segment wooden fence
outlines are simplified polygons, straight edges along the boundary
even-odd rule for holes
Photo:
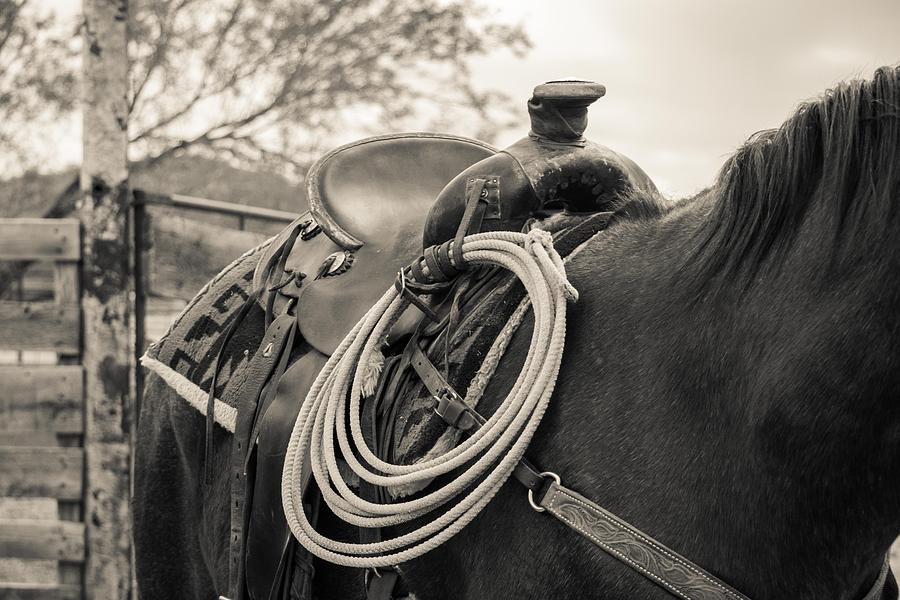
[[[0,261],[22,265],[17,288],[0,300],[0,600],[78,600],[95,597],[103,587],[94,581],[87,561],[91,555],[90,536],[85,523],[85,495],[91,486],[85,460],[86,374],[81,362],[83,323],[79,283],[82,254],[81,226],[77,219],[0,219]],[[184,304],[222,267],[293,218],[295,214],[232,205],[223,210],[219,203],[179,197],[174,199],[137,193],[135,200],[140,210],[137,225],[140,268],[134,273],[144,281],[138,286],[137,337],[147,328],[151,340],[162,333]],[[233,216],[264,231],[241,231],[184,218],[172,212],[216,212]],[[151,215],[146,206],[160,207]]]
[[[201,288],[234,259],[278,232],[297,217],[296,213],[179,195],[163,195],[134,190],[134,204],[139,225],[137,245],[141,257],[138,275],[142,280],[139,285],[137,325],[139,345],[158,340],[186,304]],[[221,217],[232,219],[223,223]],[[306,206],[301,202],[298,209]]]
[[[80,228],[77,219],[0,219],[0,261],[43,261],[52,263],[54,295],[50,302],[0,301],[0,351],[15,357],[15,364],[0,365],[0,507],[0,562],[13,563],[5,570],[8,580],[0,582],[0,599],[76,600],[83,597],[84,563],[86,553],[83,492],[85,479],[83,369],[79,363],[81,343],[79,292]],[[34,504],[55,507],[35,517]],[[29,364],[30,357],[40,357],[42,363],[49,358],[57,364]]]

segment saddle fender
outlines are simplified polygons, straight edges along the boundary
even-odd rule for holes
[[[257,460],[252,493],[253,505],[246,532],[246,544],[244,554],[246,582],[250,598],[263,600],[268,598],[284,548],[291,535],[282,507],[281,483],[285,454],[293,424],[316,376],[324,365],[328,357],[311,348],[289,368],[278,383],[275,399],[266,411],[261,423],[257,447]]]

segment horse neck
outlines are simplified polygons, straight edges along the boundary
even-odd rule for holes
[[[809,218],[784,256],[756,271],[750,288],[731,280],[711,281],[699,300],[671,275],[679,270],[692,235],[707,210],[697,202],[654,222],[622,223],[569,270],[583,297],[572,317],[558,398],[594,398],[591,403],[562,402],[557,427],[541,454],[572,457],[564,446],[593,448],[591,459],[579,452],[563,466],[576,474],[573,486],[754,597],[860,597],[876,575],[885,551],[900,529],[895,503],[900,465],[900,409],[895,400],[900,362],[895,342],[900,324],[895,312],[898,284],[884,279],[899,272],[896,264],[878,264],[874,257],[836,264],[821,232],[825,223]]]

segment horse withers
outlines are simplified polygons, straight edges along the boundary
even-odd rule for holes
[[[670,204],[649,190],[636,190],[619,199],[611,223],[567,261],[566,273],[581,297],[569,310],[565,351],[551,404],[529,447],[528,458],[559,475],[565,485],[633,524],[751,598],[863,598],[879,578],[885,553],[900,529],[896,503],[900,434],[898,406],[900,272],[896,207],[900,192],[900,71],[885,67],[870,80],[844,83],[802,106],[781,128],[755,135],[726,164],[713,187],[695,197]],[[213,340],[248,292],[259,253],[250,253],[210,285],[207,320],[189,312],[174,329],[185,332],[166,349],[166,363],[181,366],[182,380],[150,375],[142,408],[136,461],[135,530],[139,583],[143,597],[211,597],[227,592],[229,575],[231,438],[225,427],[214,428],[213,482],[203,482],[203,417],[170,386],[188,396],[208,383]],[[406,587],[419,599],[528,597],[669,598],[671,594],[551,518],[532,511],[520,486],[508,482],[475,520],[431,553],[398,566]],[[531,318],[524,318],[477,409],[488,416],[509,389],[527,350]],[[258,309],[237,328],[225,352],[220,399],[241,382],[243,349],[260,344],[264,317]],[[313,593],[322,598],[366,597],[362,574],[317,561]],[[344,526],[322,509],[318,527],[337,536]],[[888,576],[879,597],[897,598],[896,583]],[[223,402],[214,406],[225,424],[230,414]]]

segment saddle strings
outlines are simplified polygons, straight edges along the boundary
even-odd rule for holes
[[[360,421],[364,382],[372,380],[372,364],[381,365],[380,347],[393,324],[410,304],[392,285],[374,307],[356,324],[321,370],[301,408],[287,448],[282,481],[282,503],[289,527],[302,546],[319,558],[339,565],[362,568],[388,567],[416,558],[448,540],[479,514],[506,481],[525,452],[543,416],[555,386],[563,352],[567,300],[577,300],[577,292],[567,280],[563,263],[548,232],[536,229],[527,233],[493,232],[465,236],[461,254],[468,264],[497,265],[512,271],[524,285],[534,311],[534,330],[525,363],[510,392],[487,422],[457,446],[441,456],[411,465],[390,464],[377,457],[366,445]],[[347,523],[364,528],[387,528],[418,520],[411,531],[374,543],[348,543],[322,536],[310,523],[303,508],[301,483],[309,468],[331,512]],[[368,502],[352,490],[338,467],[339,455],[359,478],[377,486],[390,487],[433,479],[466,467],[442,486],[414,499],[388,504]]]

